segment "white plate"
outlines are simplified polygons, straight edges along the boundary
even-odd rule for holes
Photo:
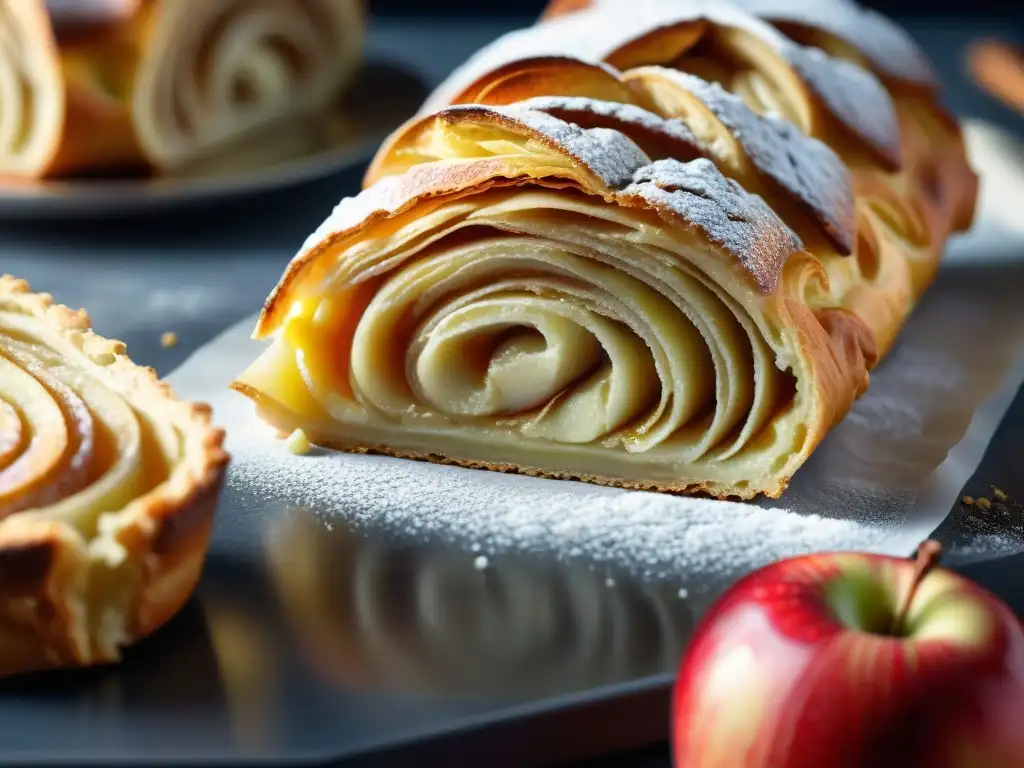
[[[312,181],[356,166],[367,161],[390,132],[419,108],[427,91],[415,76],[388,64],[368,64],[340,103],[321,115],[283,125],[171,176],[31,181],[0,188],[0,220],[22,220],[26,218],[115,217],[154,212],[165,207],[216,201],[274,190]]]

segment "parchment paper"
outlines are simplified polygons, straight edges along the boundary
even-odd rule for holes
[[[509,549],[543,550],[561,558],[579,558],[650,575],[687,573],[696,585],[715,585],[780,557],[826,549],[859,549],[906,556],[944,520],[1024,377],[1024,312],[1020,311],[1024,265],[946,271],[913,315],[896,347],[873,374],[871,388],[798,473],[782,499],[743,504],[676,497],[427,464],[388,458],[323,452],[306,456],[293,456],[255,416],[250,402],[225,387],[255,357],[261,345],[248,339],[256,318],[244,320],[198,351],[169,378],[181,395],[210,402],[218,422],[228,428],[228,448],[234,455],[227,492],[244,498],[253,515],[282,504],[303,507],[353,525],[368,525],[403,534],[439,536],[475,555]],[[994,554],[1005,554],[1019,545],[1011,540],[989,542]]]

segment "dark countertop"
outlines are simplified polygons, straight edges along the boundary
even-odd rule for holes
[[[156,213],[132,220],[111,219],[84,223],[52,222],[0,222],[0,262],[3,270],[29,279],[36,289],[51,292],[63,303],[88,308],[100,333],[127,341],[134,358],[167,374],[192,351],[232,323],[253,312],[276,281],[286,261],[339,198],[358,189],[361,167],[303,187],[196,210],[180,209],[165,215]],[[529,19],[480,23],[454,22],[425,29],[425,22],[391,20],[374,25],[371,53],[409,63],[434,82],[498,32],[527,23]],[[959,112],[987,118],[1021,132],[1024,120],[966,85],[960,63],[965,42],[978,35],[997,34],[1022,39],[1024,29],[1005,20],[949,21],[916,18],[910,26],[933,55],[949,84],[948,103]],[[585,765],[661,768],[669,765],[666,747],[658,746],[642,752],[619,755]],[[162,331],[176,331],[180,344],[167,350],[158,343]]]

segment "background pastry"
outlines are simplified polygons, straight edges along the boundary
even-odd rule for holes
[[[52,667],[81,666],[116,661],[124,647],[153,632],[172,617],[188,599],[198,579],[208,545],[214,510],[227,458],[221,448],[223,433],[211,426],[208,407],[179,401],[151,370],[133,365],[120,342],[106,340],[91,332],[87,315],[53,304],[48,295],[31,293],[25,282],[0,276],[0,674],[5,675]]]
[[[143,169],[169,170],[188,163],[288,117],[325,107],[353,75],[362,55],[363,0],[155,0],[118,0],[73,4],[35,0],[5,0],[0,3],[0,66],[4,71],[4,109],[0,119],[0,173],[28,177]]]
[[[1024,48],[996,40],[981,40],[972,45],[968,53],[968,65],[975,82],[993,96],[999,99],[1012,108],[1024,113]]]

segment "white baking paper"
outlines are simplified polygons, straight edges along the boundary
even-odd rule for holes
[[[197,352],[169,378],[180,395],[212,404],[216,421],[228,429],[228,449],[233,455],[227,487],[253,520],[229,526],[234,535],[255,535],[282,506],[304,507],[326,517],[398,533],[440,537],[465,550],[470,558],[503,550],[535,550],[650,574],[685,574],[696,585],[718,583],[782,557],[820,550],[857,549],[906,556],[941,523],[979,459],[1024,376],[1024,268],[1006,267],[947,271],[921,303],[892,352],[873,373],[871,388],[800,470],[783,498],[747,504],[694,499],[436,465],[390,458],[323,452],[305,456],[292,455],[255,416],[251,403],[226,386],[255,357],[261,345],[248,339],[256,318],[243,321]]]

